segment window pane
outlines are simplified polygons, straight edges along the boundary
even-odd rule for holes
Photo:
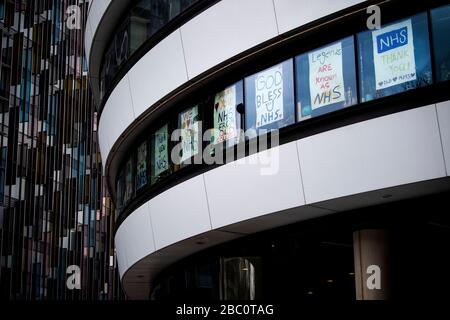
[[[360,68],[361,98],[363,102],[428,85],[432,83],[432,74],[429,43],[427,14],[423,13],[384,27],[379,30],[369,31],[358,34],[358,45]]]
[[[103,65],[100,82],[101,84],[101,98],[109,88],[120,69],[133,53],[138,49],[149,39],[159,31],[173,19],[200,0],[134,0],[134,4],[130,10],[125,12],[122,20],[124,21],[122,25],[114,31],[114,35],[107,48],[103,61]]]
[[[431,9],[431,13],[433,32],[433,40],[435,56],[436,68],[436,75],[438,81],[443,81],[450,80],[450,11],[450,4],[449,5],[432,10]]]
[[[134,194],[133,185],[134,187],[133,170],[133,159],[131,158],[126,162],[125,171],[125,181],[124,204],[127,204],[132,198]]]
[[[108,88],[109,88],[113,81],[114,77],[118,72],[124,63],[128,60],[130,53],[129,28],[129,21],[127,18],[122,24],[118,30],[116,30],[115,35],[106,52],[103,62],[103,67],[102,74],[104,74],[104,87],[103,91]]]
[[[169,155],[169,140],[168,125],[166,124],[154,133],[152,137],[151,156],[151,184],[156,183],[160,179],[168,174],[170,170]]]
[[[303,120],[347,107],[357,103],[356,75],[354,45],[353,37],[349,37],[342,40],[296,57],[296,72],[297,94],[298,99],[297,106],[298,116],[299,122]]]
[[[124,178],[123,171],[119,173],[119,174],[116,181],[116,218],[117,218],[122,210],[123,206],[124,196],[124,188],[125,190],[124,183]]]
[[[253,129],[257,131],[261,129],[278,129],[289,125],[295,122],[293,67],[293,60],[290,59],[285,62],[246,78],[245,81],[245,118],[246,130]]]
[[[147,142],[143,142],[139,147],[137,151],[137,162],[136,183],[136,190],[139,190],[146,185],[147,185]]]
[[[241,121],[241,116],[237,111],[237,106],[243,102],[243,94],[242,81],[235,84],[216,94],[214,98],[213,125],[214,131],[211,137],[211,144],[216,145],[225,142],[227,147],[232,146],[238,142],[239,142],[239,132]]]
[[[179,114],[179,121],[178,126],[181,131],[181,150],[180,159],[182,163],[194,156],[199,152],[199,119],[198,104],[196,107],[190,108]]]
[[[157,31],[163,27],[169,20],[169,15],[170,5],[167,1],[145,0],[141,0],[131,11],[130,19],[131,51],[132,53],[137,49],[149,38]]]

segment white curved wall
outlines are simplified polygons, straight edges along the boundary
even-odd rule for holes
[[[429,106],[395,114],[378,119],[363,122],[303,139],[299,143],[299,155],[306,187],[305,196],[308,202],[314,203],[358,193],[421,181],[435,179],[446,175],[445,163],[435,105]]]
[[[439,124],[441,132],[441,136],[443,144],[443,147],[445,158],[447,174],[450,175],[450,101],[437,104],[437,109]]]
[[[175,89],[224,61],[259,44],[288,31],[363,1],[359,0],[316,0],[312,2],[304,0],[222,0],[195,17],[163,40],[145,55],[128,73],[110,96],[101,115],[99,131],[102,157],[106,161],[111,149],[125,129],[145,111]],[[131,91],[131,96],[127,101],[116,97],[126,97]],[[104,6],[99,6],[98,12],[105,10]],[[99,17],[92,13],[92,21]],[[100,0],[95,0],[90,10],[94,10],[94,4]],[[89,39],[85,45],[89,47]],[[116,122],[111,122],[113,118]]]
[[[209,246],[244,235],[286,224],[345,210],[413,197],[450,189],[448,164],[450,160],[450,101],[440,104],[426,106],[354,124],[315,135],[286,144],[217,168],[182,183],[152,199],[127,218],[118,229],[115,240],[120,263],[119,268],[127,292],[131,298],[146,298],[153,275],[166,265],[204,248],[197,245],[195,239],[207,239]],[[277,167],[278,162],[279,171],[274,175],[260,175],[271,164]],[[148,281],[138,281],[136,275],[144,275]],[[382,197],[387,193],[393,196],[389,200]],[[263,162],[253,162],[258,156]]]
[[[176,88],[189,80],[186,70],[186,66],[183,53],[183,47],[180,30],[176,30],[157,45],[138,62],[130,71],[127,76],[129,76],[131,92],[134,104],[134,109],[137,117],[147,110],[149,107]]]
[[[91,0],[85,33],[85,46],[87,61],[89,65],[90,59],[90,52],[94,41],[96,41],[95,37],[95,33],[98,28],[102,18],[106,12],[112,0]]]

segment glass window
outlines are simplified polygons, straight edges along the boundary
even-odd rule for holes
[[[147,146],[147,142],[144,142],[138,147],[137,152],[137,156],[136,177],[136,190],[140,190],[142,188],[147,185],[147,151],[148,147]]]
[[[349,37],[340,41],[300,55],[296,57],[296,61],[297,105],[298,119],[300,121],[317,116],[353,105],[357,103],[356,71],[355,64],[355,53],[353,37]]]
[[[434,51],[435,55],[436,71],[435,69],[437,81],[443,81],[450,80],[450,36],[449,38],[450,30],[450,5],[442,7],[431,10],[431,16],[432,22]]]
[[[136,0],[132,8],[123,15],[123,24],[117,29],[116,29],[104,56],[100,82],[101,88],[101,98],[109,88],[120,69],[132,54],[150,38],[172,20],[200,0]]]
[[[220,258],[221,268],[220,266],[221,300],[252,300],[261,299],[262,295],[263,295],[261,278],[262,261],[261,257],[226,257]]]
[[[378,30],[362,32],[358,36],[358,52],[360,67],[360,94],[362,102],[368,101],[412,89],[432,84],[432,72],[430,54],[427,13],[421,13],[410,18],[385,26]]]
[[[2,1],[0,1],[0,20],[3,20],[4,18],[4,2]]]
[[[199,137],[200,133],[199,131],[200,127],[199,122],[200,119],[199,114],[199,109],[198,105],[194,107],[187,109],[179,114],[178,123],[178,128],[181,129],[181,142],[180,159],[181,163],[184,163],[199,152]]]
[[[119,173],[117,178],[116,181],[116,213],[117,211],[116,217],[118,217],[118,216],[121,211],[123,207],[124,197],[124,178],[123,171]]]
[[[133,166],[133,159],[132,157],[126,162],[125,169],[125,183],[124,188],[125,186],[124,193],[124,198],[123,203],[126,204],[131,200],[134,195],[134,191]]]
[[[245,120],[246,130],[253,129],[257,132],[261,129],[265,129],[269,130],[282,128],[291,124],[295,123],[294,92],[293,67],[293,60],[291,59],[251,76],[245,79]]]
[[[162,0],[142,0],[131,10],[130,21],[130,37],[131,42],[130,47],[132,53],[137,49],[149,38],[169,21],[170,4],[166,1]]]
[[[211,136],[211,144],[214,145],[225,143],[227,147],[232,146],[239,142],[239,132],[241,125],[241,115],[237,110],[237,106],[243,103],[243,90],[242,81],[235,84],[218,93],[214,96],[213,113],[213,132]]]
[[[155,132],[152,136],[151,151],[151,183],[153,184],[170,173],[169,150],[169,134],[168,123]]]
[[[114,37],[107,50],[103,60],[103,64],[101,72],[102,77],[101,82],[101,92],[103,95],[108,88],[109,88],[112,83],[115,76],[118,72],[124,63],[128,60],[130,53],[129,26],[129,21],[128,19],[122,23],[120,28],[116,32]]]

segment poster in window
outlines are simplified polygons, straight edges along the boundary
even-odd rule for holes
[[[123,177],[122,173],[120,173],[117,179],[116,187],[117,201],[117,209],[120,210],[122,209],[123,203],[123,195],[124,197],[123,188]]]
[[[147,183],[147,142],[143,142],[137,151],[137,161],[136,182],[136,190],[138,190],[145,186]]]
[[[155,138],[154,149],[154,176],[158,177],[161,174],[169,169],[168,150],[168,125],[166,125],[155,132],[154,140]]]
[[[417,79],[416,69],[412,23],[410,19],[372,32],[373,49],[376,85],[376,90],[380,90]]]
[[[214,108],[214,134],[211,138],[212,144],[218,144],[230,140],[237,138],[236,111],[236,86],[232,86],[215,95]]]
[[[281,63],[279,65],[264,71],[256,75],[255,80],[255,90],[256,112],[256,129],[281,120],[284,118],[283,97],[283,68]]]
[[[129,159],[126,164],[125,173],[125,186],[124,203],[126,203],[132,198],[133,192],[133,184],[132,165],[132,159]]]
[[[180,120],[181,137],[182,151],[181,162],[183,162],[197,154],[199,150],[198,145],[199,126],[198,119],[198,106],[188,109],[180,114],[179,120]]]
[[[342,43],[339,42],[313,52],[309,53],[310,87],[311,105],[313,110],[329,105],[345,101],[343,66],[343,56]]]

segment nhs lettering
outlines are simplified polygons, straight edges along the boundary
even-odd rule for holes
[[[216,144],[236,138],[237,134],[236,117],[236,88],[234,85],[230,87],[219,93],[215,95],[214,112],[214,127],[215,131],[211,138],[212,144]]]
[[[388,32],[377,36],[377,48],[379,54],[388,51],[408,44],[408,31],[407,26],[399,29]]]
[[[376,85],[376,90],[380,90],[411,81],[417,80],[414,47],[414,39],[411,19],[410,19],[372,32],[373,48]]]
[[[283,110],[283,70],[282,63],[258,74],[255,79],[255,91],[256,113],[256,128],[257,128],[282,120],[284,117]]]
[[[312,110],[336,103],[345,101],[344,88],[343,66],[342,51],[342,43],[339,42],[320,49],[313,52],[309,53],[310,91]]]

